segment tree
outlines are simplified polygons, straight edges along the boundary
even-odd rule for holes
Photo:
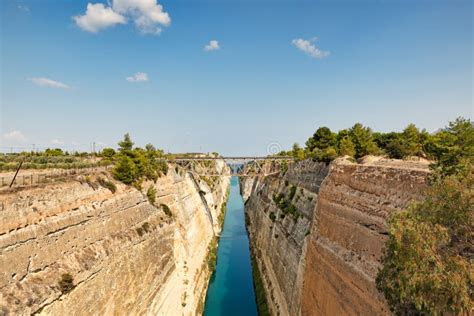
[[[334,133],[327,127],[320,127],[314,134],[313,136],[315,147],[319,149],[324,150],[329,147],[334,146],[336,142],[336,137]]]
[[[149,144],[146,144],[145,148],[148,154],[149,153],[153,153],[153,155],[156,151],[156,149],[151,143],[147,143]]]
[[[403,149],[403,157],[421,155],[422,151],[421,134],[417,127],[413,124],[409,124],[404,130],[401,135],[402,139]]]
[[[380,138],[384,139],[384,145],[381,141],[382,145],[379,148],[383,148],[390,158],[398,159],[402,159],[403,158],[407,155],[405,146],[404,141],[401,134],[399,133],[392,132],[392,133],[385,134]]]
[[[351,140],[354,144],[356,153],[354,157],[359,158],[371,154],[378,154],[379,150],[372,137],[372,132],[370,128],[366,127],[359,123],[357,123],[350,129],[349,133]]]
[[[389,238],[386,244],[385,254],[382,259],[383,267],[379,272],[376,282],[379,290],[383,292],[392,310],[397,314],[426,314],[431,315],[454,314],[469,314],[473,307],[472,292],[474,281],[474,271],[472,263],[472,242],[474,235],[473,213],[474,209],[474,169],[469,175],[461,177],[449,176],[438,181],[433,185],[424,201],[413,205],[406,210],[394,214],[389,222]]]
[[[134,143],[132,141],[128,132],[124,135],[124,139],[118,143],[119,147],[119,151],[122,153],[130,153],[133,148]]]
[[[305,154],[303,149],[300,147],[298,143],[294,143],[292,148],[291,155],[297,160],[302,160],[305,158]]]
[[[113,158],[113,157],[115,154],[116,153],[114,149],[112,148],[104,148],[101,152],[101,156],[104,158],[109,158],[109,159]]]
[[[342,157],[343,156],[347,155],[353,157],[355,154],[356,153],[354,144],[352,142],[349,136],[346,136],[342,138],[339,143],[339,153]]]
[[[449,123],[448,127],[432,136],[428,138],[424,147],[429,157],[436,160],[436,162],[433,167],[437,170],[439,175],[443,176],[459,174],[467,174],[469,171],[469,166],[474,163],[474,130],[473,123],[467,119],[459,117],[454,121]]]
[[[47,148],[45,151],[45,155],[48,156],[63,156],[64,154],[62,150],[63,149],[57,148],[53,149]]]
[[[114,178],[126,184],[131,184],[134,182],[137,175],[137,169],[132,159],[126,155],[120,155],[118,160],[113,170],[113,172]]]

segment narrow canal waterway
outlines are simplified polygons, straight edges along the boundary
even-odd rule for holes
[[[252,277],[252,271],[250,258],[249,241],[245,227],[244,204],[240,192],[237,177],[232,177],[231,182],[231,187],[224,224],[219,243],[216,269],[211,279],[207,293],[205,306],[204,315],[208,316],[223,315],[243,315],[250,316],[258,314],[255,299]]]

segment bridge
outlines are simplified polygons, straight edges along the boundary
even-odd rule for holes
[[[201,157],[181,156],[172,156],[168,157],[158,158],[158,160],[163,160],[167,162],[176,164],[194,175],[208,177],[220,177],[226,174],[218,173],[213,174],[208,172],[209,168],[217,161],[223,161],[230,167],[231,171],[230,175],[242,177],[268,176],[277,174],[295,158],[287,156],[271,156],[267,157],[259,156],[241,156],[215,157],[205,156]],[[23,163],[22,161],[14,174],[9,175],[0,176],[0,187],[7,186],[12,187],[15,182],[18,185],[31,185],[50,182],[67,177],[74,177],[80,174],[85,174],[102,170],[107,170],[107,167],[96,167],[81,169],[67,169],[41,173],[22,174],[18,176],[20,170]]]
[[[211,157],[210,156],[198,157],[177,156],[166,160],[171,163],[175,163],[187,171],[197,176],[214,177],[220,177],[224,174],[218,173],[209,173],[208,169],[217,161],[223,161],[231,168],[231,175],[241,177],[269,176],[277,174],[291,162],[295,159],[289,156],[233,156]]]

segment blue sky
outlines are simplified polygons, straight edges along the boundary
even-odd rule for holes
[[[380,131],[401,130],[411,122],[432,132],[458,116],[472,117],[473,111],[473,5],[471,1],[230,1],[170,1],[142,0],[80,1],[76,0],[32,1],[7,0],[1,2],[1,147],[6,152],[11,147],[61,147],[66,149],[87,150],[94,141],[98,146],[114,146],[126,131],[140,146],[150,142],[168,151],[217,151],[224,154],[266,154],[271,143],[287,149],[294,142],[304,143],[317,127],[325,125],[336,131],[360,122]],[[95,9],[86,14],[88,3]]]

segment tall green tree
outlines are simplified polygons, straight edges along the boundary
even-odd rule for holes
[[[114,178],[126,184],[131,184],[135,181],[137,174],[137,169],[132,159],[126,155],[120,155],[116,164],[113,170],[113,172]]]
[[[335,145],[336,143],[336,135],[327,127],[321,127],[317,129],[313,136],[315,147],[322,150],[328,149],[327,148]]]
[[[122,153],[128,154],[129,153],[132,151],[134,143],[132,141],[128,132],[124,136],[123,140],[118,143],[119,147],[119,151]]]
[[[377,154],[379,151],[379,149],[375,143],[373,138],[371,128],[365,127],[360,123],[356,123],[349,131],[350,138],[353,143],[355,147],[356,152],[355,157],[358,158],[371,154]]]
[[[291,155],[297,159],[295,160],[303,160],[305,157],[305,153],[303,147],[302,149],[298,143],[294,143],[292,147]]]
[[[448,127],[438,132],[427,140],[424,147],[430,158],[435,159],[434,169],[442,176],[458,174],[467,174],[469,171],[469,166],[474,164],[474,127],[472,122],[467,119],[459,117],[454,121],[449,123]]]
[[[352,157],[356,154],[355,147],[351,140],[349,136],[344,136],[339,142],[339,155],[343,156],[347,155]]]
[[[403,157],[411,156],[420,155],[422,154],[422,136],[418,128],[413,124],[409,124],[403,131],[401,136],[403,140]]]

